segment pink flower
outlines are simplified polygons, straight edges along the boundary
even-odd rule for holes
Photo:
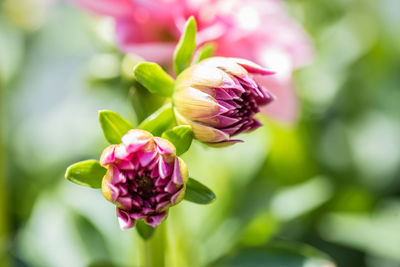
[[[255,82],[251,74],[269,75],[271,72],[247,60],[234,58],[212,57],[192,66],[188,68],[179,75],[176,82],[173,99],[175,115],[179,124],[191,125],[195,138],[210,145],[227,145],[242,141],[229,138],[243,132],[248,132],[256,129],[262,125],[254,116],[260,111],[259,107],[266,105],[272,102],[274,98],[267,90]]]
[[[105,198],[113,203],[117,205],[117,215],[120,226],[123,230],[133,227],[136,221],[142,219],[148,224],[155,227],[166,217],[168,208],[178,203],[182,200],[185,193],[185,184],[188,178],[188,174],[186,165],[180,158],[175,155],[175,148],[168,140],[158,137],[154,137],[148,132],[136,129],[130,131],[122,137],[122,143],[118,145],[112,145],[106,148],[103,153],[100,161],[108,170],[103,179],[102,186],[102,191]]]
[[[198,26],[197,44],[201,44],[208,41],[214,41],[217,45],[216,55],[223,56],[245,58],[277,71],[277,76],[258,80],[267,88],[278,87],[280,92],[274,92],[277,96],[277,100],[265,109],[282,120],[291,121],[296,117],[296,100],[292,88],[291,75],[293,70],[306,64],[310,61],[313,49],[311,44],[306,34],[299,25],[288,16],[281,0],[71,0],[99,14],[115,17],[117,39],[123,51],[135,53],[150,61],[165,63],[171,60],[174,47],[179,37],[185,21],[191,15],[195,16]]]

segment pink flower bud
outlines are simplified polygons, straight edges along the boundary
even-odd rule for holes
[[[141,130],[135,129],[130,131],[122,137],[122,143],[118,145],[112,145],[106,148],[103,153],[100,161],[108,170],[102,181],[102,191],[105,198],[113,203],[117,205],[117,214],[120,228],[124,230],[133,227],[136,221],[142,219],[149,225],[156,227],[167,215],[168,208],[180,202],[183,198],[185,191],[185,184],[188,178],[188,173],[186,165],[183,160],[175,155],[175,146],[167,140],[159,137],[154,137],[148,132]]]
[[[251,74],[269,75],[273,73],[250,61],[241,59],[234,58],[212,57],[188,68],[178,76],[173,100],[175,113],[178,124],[186,124],[192,126],[195,138],[203,142],[213,145],[228,145],[242,140],[232,140],[231,137],[243,132],[249,132],[261,126],[261,123],[253,116],[260,111],[259,107],[266,105],[274,100],[274,96],[264,88],[255,82]]]

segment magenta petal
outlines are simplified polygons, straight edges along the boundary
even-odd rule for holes
[[[136,134],[128,133],[123,136],[121,140],[125,147],[127,152],[129,153],[133,153],[137,151],[138,151],[150,141],[150,139],[141,139],[137,138]]]
[[[244,75],[240,77],[237,77],[242,85],[243,85],[256,88],[258,87],[257,83],[249,76],[248,75]]]
[[[170,193],[161,193],[159,194],[155,197],[157,202],[162,202],[164,199],[164,201],[168,198],[169,194]]]
[[[246,64],[242,62],[240,63],[236,63],[238,64],[244,68],[250,73],[254,74],[269,75],[275,74],[275,72],[271,71],[261,67],[258,68],[254,66]]]
[[[265,88],[260,87],[261,91],[262,89],[263,96],[261,97],[256,99],[257,103],[261,106],[267,105],[268,104],[275,100],[276,98],[273,94],[264,89]]]
[[[232,96],[225,90],[221,88],[215,88],[215,99],[220,100],[228,100],[232,99]]]
[[[139,196],[135,195],[134,195],[132,199],[132,204],[136,209],[140,209],[143,203],[143,201]]]
[[[109,189],[110,187],[111,195],[111,201],[114,202],[116,201],[120,194],[120,192],[118,188],[114,185],[112,183],[108,183]]]
[[[127,184],[119,184],[115,186],[118,188],[119,192],[119,196],[124,196],[128,194],[128,189],[126,185]]]
[[[147,169],[155,169],[157,164],[158,164],[159,158],[160,157],[156,157],[147,165]]]
[[[136,212],[130,212],[130,217],[135,220],[139,220],[144,218],[147,216],[143,214],[144,213]]]
[[[155,151],[149,152],[141,151],[139,152],[138,153],[138,158],[141,165],[141,166],[145,167],[146,166],[157,156],[157,152]]]
[[[240,121],[240,118],[233,118],[221,115],[218,115],[217,117],[219,121],[219,126],[220,128],[224,128],[236,123]]]
[[[163,178],[159,177],[160,178],[157,178],[154,184],[157,188],[158,187],[164,186],[168,183],[168,179]]]
[[[150,175],[151,178],[155,178],[159,176],[159,172],[158,168],[154,167],[151,172]],[[161,179],[156,179],[159,180]]]
[[[219,106],[224,108],[224,110],[229,111],[227,110],[232,110],[236,108],[235,106],[228,103],[226,102],[228,101],[220,100],[218,102]]]
[[[119,170],[116,166],[113,166],[113,175],[112,182],[114,185],[120,183],[125,183],[126,181],[126,176],[121,172]]]
[[[153,227],[157,227],[162,221],[166,216],[168,214],[165,212],[155,215],[149,216],[145,219],[145,222],[149,225]]]
[[[182,176],[181,175],[179,162],[178,158],[175,158],[174,169],[173,168],[172,181],[176,184],[183,184]]]
[[[166,207],[166,206],[170,204],[170,201],[168,200],[157,204],[156,209],[157,212],[161,210]]]
[[[164,190],[169,193],[172,194],[176,192],[177,191],[177,187],[175,183],[172,181],[170,181],[167,185]]]
[[[106,149],[103,155],[102,154],[101,163],[103,165],[107,165],[113,163],[114,163],[115,159],[115,145],[113,145],[111,149]]]
[[[131,228],[135,225],[135,220],[132,220],[128,213],[125,211],[121,209],[117,208],[117,214],[118,220],[120,227],[121,230],[125,230]]]
[[[166,143],[160,142],[156,137],[154,140],[157,145],[157,148],[160,154],[170,154],[174,153],[173,149],[169,147]]]
[[[115,147],[115,158],[121,160],[130,161],[131,159],[132,154],[127,152],[126,147],[121,145]]]
[[[235,86],[230,88],[231,89],[237,91],[241,93],[245,92],[245,91],[238,79],[239,78],[233,77],[232,78],[235,82]]]
[[[132,207],[132,200],[129,196],[125,196],[123,197],[119,197],[117,200],[122,206],[128,210],[130,210]]]
[[[230,111],[229,110],[229,109],[225,107],[222,105],[218,105],[219,110],[218,110],[217,114],[222,114]]]
[[[222,131],[231,136],[237,134],[241,127],[243,126],[244,122],[242,122],[234,126],[225,128],[223,129],[219,129]]]
[[[173,194],[171,198],[171,204],[175,204],[177,199],[177,198],[181,192],[182,189],[183,191],[183,186],[182,188]]]
[[[133,170],[135,169],[135,165],[131,162],[133,161],[121,160],[120,162],[116,164],[119,169],[126,170]]]
[[[165,161],[162,156],[160,156],[159,161],[159,174],[161,178],[165,178],[171,175],[172,170],[172,166],[165,162]]]
[[[225,77],[224,80],[224,84],[220,87],[223,88],[232,88],[236,86],[237,85],[234,79],[231,79],[231,76],[230,76],[225,73],[223,73],[224,77]]]
[[[146,215],[147,215],[151,214],[155,212],[154,208],[149,207],[151,208],[142,208],[142,213]]]

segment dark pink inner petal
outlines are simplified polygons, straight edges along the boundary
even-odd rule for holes
[[[146,223],[154,227],[158,225],[167,214],[165,210],[171,205],[175,204],[178,194],[183,187],[182,175],[180,172],[178,157],[171,163],[166,162],[162,153],[173,151],[164,146],[161,150],[157,144],[154,151],[142,151],[146,148],[143,146],[139,149],[132,152],[124,159],[118,160],[109,167],[113,169],[113,175],[112,182],[108,185],[111,191],[113,202],[119,202],[118,215],[121,229],[126,229],[134,226],[136,220],[144,218]]]

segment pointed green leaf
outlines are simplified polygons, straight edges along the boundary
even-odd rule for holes
[[[174,86],[174,79],[161,68],[158,64],[154,63],[147,62],[143,62],[136,65],[134,69],[134,75],[138,82],[146,88],[152,93],[158,95],[166,97],[170,97],[172,95]]]
[[[105,137],[111,144],[117,144],[121,143],[122,136],[126,134],[130,129],[133,129],[133,125],[116,112],[112,111],[105,110],[101,110],[99,113],[99,121]]]
[[[72,182],[76,184],[93,188],[101,188],[102,178],[106,173],[106,169],[100,165],[100,163],[96,160],[85,160],[87,161],[82,161],[74,164],[68,167],[66,171],[65,178]]]
[[[135,227],[139,235],[145,240],[147,240],[152,237],[156,229],[151,226],[147,225],[144,221],[140,220],[139,222],[138,220]]]
[[[214,54],[216,47],[214,43],[206,43],[206,44],[200,47],[196,52],[193,59],[192,64],[195,64],[205,59],[210,57]]]
[[[180,125],[182,126],[177,126],[171,129],[166,131],[162,134],[162,138],[164,138],[168,140],[172,143],[173,143],[176,149],[176,153],[178,156],[182,154],[188,150],[192,142],[193,137],[193,133],[191,127],[192,126],[184,125]]]
[[[216,197],[214,193],[207,187],[196,180],[192,178],[189,178],[186,184],[186,192],[184,198],[185,200],[199,204],[208,204],[214,201]]]
[[[137,128],[142,129],[150,132],[154,135],[156,136],[160,136],[165,130],[169,128],[175,123],[174,118],[174,116],[172,106],[169,102],[168,104],[167,104],[163,106],[154,113],[144,120]]]
[[[315,267],[335,267],[336,265],[328,255],[308,245],[284,241],[278,242],[275,241],[263,246],[253,247],[240,247],[208,266],[213,267],[227,267],[236,266],[257,267],[261,266],[272,267],[290,267],[312,266]]]
[[[196,46],[195,38],[196,36],[196,30],[197,26],[194,17],[190,17],[187,21],[183,32],[177,45],[175,49],[174,56],[174,69],[177,76],[180,73],[190,65],[190,61]]]

